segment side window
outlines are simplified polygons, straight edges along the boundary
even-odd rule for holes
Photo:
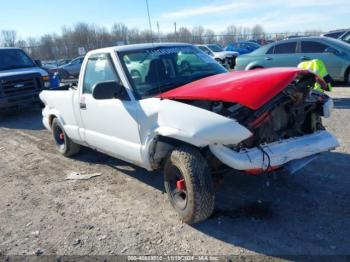
[[[274,50],[274,54],[288,54],[295,53],[296,49],[296,42],[289,42],[287,43],[279,44],[275,46]]]
[[[274,50],[275,46],[272,46],[267,52],[266,54],[273,54],[274,52]]]
[[[97,54],[99,55],[94,55],[89,58],[86,66],[83,83],[83,94],[91,94],[93,86],[97,83],[107,81],[114,81],[121,82],[116,72],[111,58],[109,54]]]
[[[301,44],[301,52],[304,53],[323,53],[329,46],[326,45],[322,43],[311,41],[302,41]]]

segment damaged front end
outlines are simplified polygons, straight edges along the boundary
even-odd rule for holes
[[[302,167],[307,159],[309,163],[313,156],[323,152],[331,150],[339,146],[338,140],[323,127],[321,117],[329,117],[333,106],[332,100],[325,94],[313,90],[314,83],[318,81],[317,76],[311,73],[300,74],[280,92],[269,101],[257,109],[253,109],[238,103],[231,102],[196,100],[183,100],[181,101],[216,113],[235,120],[248,129],[253,135],[247,139],[235,144],[214,144],[209,146],[211,153],[223,163],[237,170],[241,170],[253,174],[258,174],[263,172],[276,170],[287,163],[291,164],[296,161],[303,159],[302,164],[294,165],[294,171],[296,166]],[[249,87],[247,87],[247,92],[249,92]]]

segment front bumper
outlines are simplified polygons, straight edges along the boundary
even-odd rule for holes
[[[39,94],[39,90],[38,92],[34,92],[30,94],[19,95],[15,96],[0,98],[0,111],[5,111],[10,110],[14,108],[23,107],[31,105],[36,103],[40,103]]]
[[[300,159],[320,153],[332,150],[339,146],[339,143],[335,137],[330,133],[326,131],[319,131],[315,133],[294,138],[287,139],[269,144],[261,145],[261,147],[270,157],[265,156],[262,150],[258,148],[253,148],[239,151],[239,152],[233,150],[223,145],[209,145],[211,151],[221,162],[234,169],[241,170],[267,169],[269,166],[274,167],[281,166],[293,160]]]

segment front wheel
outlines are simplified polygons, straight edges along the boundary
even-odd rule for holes
[[[63,128],[63,127],[56,117],[52,123],[52,131],[57,150],[63,155],[67,157],[73,156],[73,155],[77,154],[80,150],[80,145],[79,145],[75,143],[68,137]]]
[[[185,223],[192,224],[205,220],[212,214],[215,202],[215,196],[213,183],[206,160],[203,157],[197,149],[189,146],[182,146],[184,147],[175,148],[170,154],[164,166],[164,185],[170,201],[172,205]]]

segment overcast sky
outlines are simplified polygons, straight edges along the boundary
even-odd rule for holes
[[[250,27],[256,24],[262,24],[266,32],[295,32],[316,29],[325,31],[333,29],[350,27],[350,0],[344,0],[251,0],[149,0],[153,29],[156,29],[156,23],[159,22],[161,31],[166,32],[173,31],[175,20],[179,26],[192,27],[198,25],[213,29],[218,33],[224,31],[226,27],[232,24],[239,26],[246,26]],[[145,0],[58,0],[54,1],[40,0],[0,0],[1,7],[0,24],[0,30],[12,29],[17,30],[20,36],[24,38],[31,36],[37,37],[46,33],[60,32],[63,25],[71,26],[78,22],[86,22],[109,27],[116,22],[123,22],[129,27],[136,27],[140,29],[148,28],[147,14]]]

